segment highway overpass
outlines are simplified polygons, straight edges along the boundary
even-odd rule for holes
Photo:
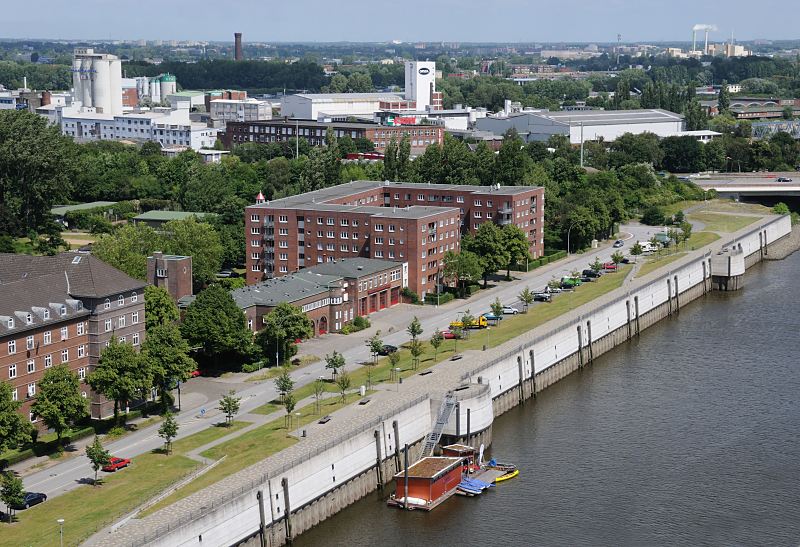
[[[787,172],[731,173],[715,173],[707,176],[703,175],[690,177],[691,181],[704,190],[715,190],[721,197],[744,198],[760,198],[800,197],[800,172]]]

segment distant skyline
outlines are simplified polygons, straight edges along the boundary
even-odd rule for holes
[[[323,0],[302,0],[272,3],[259,0],[168,2],[149,0],[118,4],[111,0],[41,0],[30,5],[4,10],[0,38],[116,40],[156,39],[171,40],[232,41],[234,31],[242,32],[244,42],[386,42],[397,39],[406,42],[615,42],[618,32],[626,42],[690,41],[692,25],[699,23],[714,24],[719,30],[710,34],[710,41],[728,40],[732,31],[737,40],[800,38],[796,25],[797,0],[730,0],[720,3],[691,0],[575,0],[563,3],[539,0],[498,0],[491,2],[472,0],[346,0],[340,3]]]

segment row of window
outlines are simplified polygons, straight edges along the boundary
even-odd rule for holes
[[[117,317],[116,320],[116,328],[123,328],[127,326],[127,316],[128,315],[124,314]],[[105,319],[104,326],[104,332],[110,332],[114,328],[114,322],[113,318]],[[139,323],[139,312],[137,311],[131,313],[131,325],[135,325]]]
[[[33,350],[36,346],[35,335],[28,335],[25,341],[26,350]],[[7,344],[7,349],[8,355],[13,355],[17,353],[17,340],[10,340]],[[42,341],[43,345],[48,345],[52,343],[52,331],[46,331],[42,333]],[[86,332],[86,322],[81,322],[76,324],[76,336],[83,336]],[[69,339],[69,326],[60,327],[60,340],[64,341]]]
[[[362,292],[385,285],[391,281],[396,281],[400,279],[400,270],[393,270],[393,272],[380,274],[369,278],[359,282],[358,292]]]
[[[10,364],[8,368],[8,379],[15,379],[18,375],[18,369],[17,364]],[[26,373],[29,374],[36,372],[36,359],[29,359],[26,363]],[[42,358],[45,370],[53,365],[53,354],[47,354]],[[78,345],[76,353],[78,359],[86,357],[86,345]],[[65,349],[61,351],[61,358],[60,363],[67,363],[69,360],[69,349]],[[79,375],[82,380],[84,377]]]
[[[136,303],[138,300],[138,295],[136,291],[133,291],[130,296],[130,303]],[[117,302],[117,306],[123,306],[125,303],[125,298],[123,295],[119,295],[116,300]],[[111,300],[107,297],[104,302],[103,309],[111,309]]]
[[[302,306],[302,312],[308,312],[317,309],[321,307],[328,306],[332,303],[330,298],[326,298],[321,300],[307,304]]]
[[[48,321],[51,317],[50,308],[43,308],[41,316],[43,321]],[[32,325],[34,320],[34,316],[32,312],[27,312],[25,318],[25,325]],[[59,308],[59,316],[64,317],[67,315],[67,309],[66,305],[62,304]],[[15,320],[12,316],[7,319],[7,325],[6,325],[9,329],[13,329],[15,325]],[[81,305],[79,301],[79,310]]]

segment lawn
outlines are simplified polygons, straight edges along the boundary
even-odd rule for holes
[[[261,382],[267,380],[273,379],[279,375],[282,370],[278,367],[264,368],[261,372],[252,375],[244,380],[246,382]],[[319,356],[308,354],[299,357],[300,361],[299,365],[292,365],[292,371],[320,361]]]
[[[728,215],[723,213],[703,212],[692,213],[688,216],[689,220],[701,222],[705,225],[703,231],[720,232],[735,232],[753,223],[762,218],[758,216],[732,215]]]
[[[181,455],[249,424],[245,422],[236,422],[230,427],[212,427],[174,442],[172,455],[168,456],[155,451],[135,457],[130,467],[105,476],[102,486],[96,487],[85,485],[27,510],[17,512],[18,521],[13,524],[0,523],[0,545],[58,545],[59,529],[56,518],[64,518],[64,544],[77,545],[94,533],[139,506],[188,474],[198,466],[199,462]],[[86,477],[91,479],[93,472],[87,464]]]
[[[681,258],[688,253],[683,252],[667,255],[665,255],[649,260],[643,264],[639,271],[637,272],[636,277],[642,277],[664,266]]]
[[[288,435],[285,418],[281,417],[203,452],[204,457],[218,460],[225,456],[225,460],[209,471],[158,503],[144,511],[140,516],[145,516],[184,498],[280,451],[296,443],[297,439]],[[316,405],[312,403],[294,411],[301,414],[299,421],[300,425],[305,425],[360,399],[358,393],[349,393],[347,397],[347,402],[343,403],[340,397],[327,398],[320,402],[320,412],[316,413]],[[299,424],[295,421],[291,429],[296,429]]]

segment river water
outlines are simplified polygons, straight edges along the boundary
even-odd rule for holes
[[[495,421],[492,454],[500,460],[518,463],[522,473],[476,499],[456,496],[430,513],[389,509],[377,494],[367,497],[298,538],[295,545],[636,545],[799,545],[800,537],[800,321],[797,275],[800,270],[800,252],[783,261],[756,265],[746,277],[744,290],[734,294],[713,293],[681,310],[678,318],[665,320],[643,332],[640,338],[608,353],[582,372],[573,374]]]

